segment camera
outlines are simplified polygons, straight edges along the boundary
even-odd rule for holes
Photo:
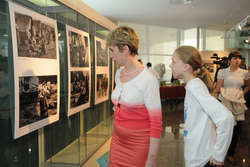
[[[217,64],[220,65],[220,68],[227,68],[228,66],[228,58],[227,57],[223,57],[218,60],[213,61],[213,64]]]
[[[220,65],[220,68],[224,68],[228,67],[228,58],[226,57],[220,57],[222,58],[218,57],[217,53],[214,53],[213,56],[210,57],[213,59],[217,59],[213,61],[213,64],[217,64]]]

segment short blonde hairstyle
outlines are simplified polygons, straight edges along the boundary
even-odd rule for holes
[[[121,50],[122,50],[124,45],[126,45],[129,47],[131,54],[135,54],[136,55],[138,54],[139,40],[138,36],[133,28],[126,26],[120,26],[110,33],[107,39],[107,46],[116,46]]]
[[[191,46],[182,46],[178,48],[175,51],[176,54],[178,54],[178,56],[185,64],[189,64],[192,67],[193,71],[197,71],[196,70],[201,68],[202,66],[202,60],[200,54],[200,52],[195,48]]]

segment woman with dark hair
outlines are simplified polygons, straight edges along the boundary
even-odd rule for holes
[[[249,75],[248,71],[240,68],[241,60],[242,56],[241,56],[240,52],[236,51],[229,53],[228,59],[229,63],[230,64],[228,68],[222,69],[218,72],[217,82],[217,86],[216,88],[217,92],[220,92],[222,97],[222,103],[231,111],[234,116],[235,120],[235,124],[232,141],[228,152],[228,156],[227,158],[231,163],[235,164],[235,161],[233,157],[234,156],[240,133],[242,124],[242,121],[245,120],[245,110],[247,110],[247,108],[245,104],[244,93],[246,93],[246,90],[250,88],[249,81]],[[242,87],[245,85],[245,91],[243,91]]]

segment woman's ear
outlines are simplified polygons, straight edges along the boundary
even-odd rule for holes
[[[129,47],[126,45],[124,45],[123,48],[123,53],[130,53]]]

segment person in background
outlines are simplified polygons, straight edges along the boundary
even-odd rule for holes
[[[214,83],[217,84],[217,79],[218,71],[221,69],[227,68],[228,66],[228,58],[226,57],[222,57],[220,62],[219,65],[219,66],[216,70],[214,79]]]
[[[241,56],[240,52],[236,51],[230,53],[228,57],[229,63],[230,64],[228,68],[222,69],[218,72],[218,75],[216,91],[221,93],[222,99],[222,103],[231,111],[234,116],[235,121],[235,125],[233,135],[232,141],[228,152],[227,160],[233,164],[237,164],[234,158],[235,151],[239,138],[240,132],[242,128],[242,121],[245,120],[245,110],[247,110],[247,108],[245,104],[244,93],[245,95],[247,89],[249,89],[249,75],[248,71],[240,68],[241,60],[242,56]],[[246,85],[245,90],[244,92],[242,88],[245,84]]]
[[[249,87],[244,89],[249,89],[244,91],[246,91],[245,95],[246,105],[249,109],[250,105],[250,88]],[[250,66],[248,66],[248,73],[250,74]],[[248,82],[250,82],[250,75],[249,77]],[[249,85],[250,83],[246,84]]]
[[[247,69],[246,63],[245,62],[245,58],[243,57],[241,57],[241,62],[239,67],[243,69]]]
[[[157,79],[161,79],[159,77],[159,75],[152,67],[152,65],[149,61],[146,66],[147,66],[147,67]]]
[[[191,46],[181,46],[175,50],[170,67],[175,78],[184,79],[186,86],[185,85],[186,93],[184,103],[184,147],[185,167],[207,167],[215,165],[218,166],[223,166],[224,159],[231,141],[233,129],[233,124],[234,122],[232,113],[228,109],[212,96],[210,94],[207,87],[202,80],[195,76],[194,72],[202,67],[202,63],[200,54],[198,50]]]
[[[117,71],[115,75],[115,82],[116,86],[112,94],[111,98],[114,105],[114,128],[111,141],[109,167],[119,167],[123,166],[132,167],[156,167],[156,160],[159,147],[162,129],[162,119],[161,104],[159,92],[159,85],[157,80],[148,69],[143,67],[136,58],[137,52],[138,52],[139,40],[137,34],[132,28],[125,26],[120,26],[113,31],[109,36],[107,40],[107,45],[110,57],[119,65],[124,66],[124,68]]]

